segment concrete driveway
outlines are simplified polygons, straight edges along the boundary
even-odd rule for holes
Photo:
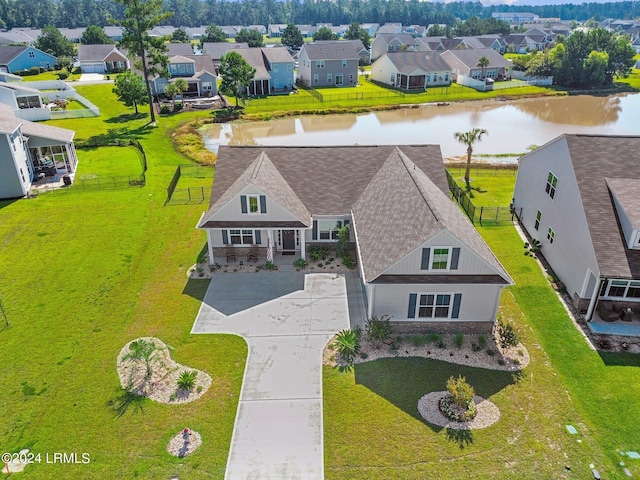
[[[322,396],[322,350],[335,333],[349,327],[349,307],[347,297],[347,283],[344,275],[328,274],[305,274],[289,272],[261,272],[218,275],[213,277],[191,333],[231,333],[243,336],[248,343],[249,352],[225,476],[226,480],[247,479],[290,479],[319,480],[324,478]]]

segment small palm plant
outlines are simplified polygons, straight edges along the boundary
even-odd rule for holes
[[[341,358],[348,364],[352,364],[355,357],[360,352],[359,336],[358,331],[347,329],[338,333],[333,347],[337,350]]]
[[[180,375],[177,384],[178,388],[186,391],[190,391],[194,389],[196,381],[197,375],[197,371],[183,371]]]
[[[151,340],[140,339],[131,343],[129,347],[129,351],[123,358],[123,360],[130,360],[134,362],[140,362],[145,364],[145,375],[144,377],[145,381],[149,380],[153,373],[153,363],[158,354],[158,349],[155,343]]]

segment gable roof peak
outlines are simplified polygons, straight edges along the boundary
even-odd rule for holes
[[[438,222],[442,222],[443,219],[436,206],[430,198],[430,196],[427,192],[423,184],[418,177],[418,168],[397,146],[395,152],[398,155],[402,163],[407,170],[410,177],[424,201],[426,205],[433,215],[434,219]]]

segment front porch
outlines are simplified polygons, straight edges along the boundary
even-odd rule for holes
[[[213,247],[214,259],[213,263],[222,266],[233,267],[259,265],[264,265],[267,261],[267,252],[268,248],[265,246],[258,246],[257,260],[249,259],[249,255],[250,247],[246,246],[230,246],[233,248],[223,247]],[[294,253],[296,254],[285,253],[272,249],[272,262],[279,267],[293,266],[294,261],[300,258],[300,251]],[[234,256],[226,255],[230,251],[234,251]]]

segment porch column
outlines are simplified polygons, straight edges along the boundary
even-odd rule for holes
[[[372,317],[372,312],[373,308],[374,296],[375,286],[371,284],[367,285],[369,286],[365,286],[365,288],[370,287],[368,288],[369,292],[367,306],[367,319],[373,318]]]
[[[306,230],[305,229],[301,229],[299,230],[300,240],[300,256],[302,259],[306,259],[305,244],[305,234]]]
[[[585,320],[588,322],[592,320],[593,312],[595,308],[596,302],[602,287],[602,282],[607,280],[606,279],[600,278],[596,285],[595,284],[594,289],[588,308]]]
[[[209,265],[214,265],[215,263],[214,255],[213,250],[213,243],[212,232],[211,228],[206,230],[207,234],[209,259]]]

